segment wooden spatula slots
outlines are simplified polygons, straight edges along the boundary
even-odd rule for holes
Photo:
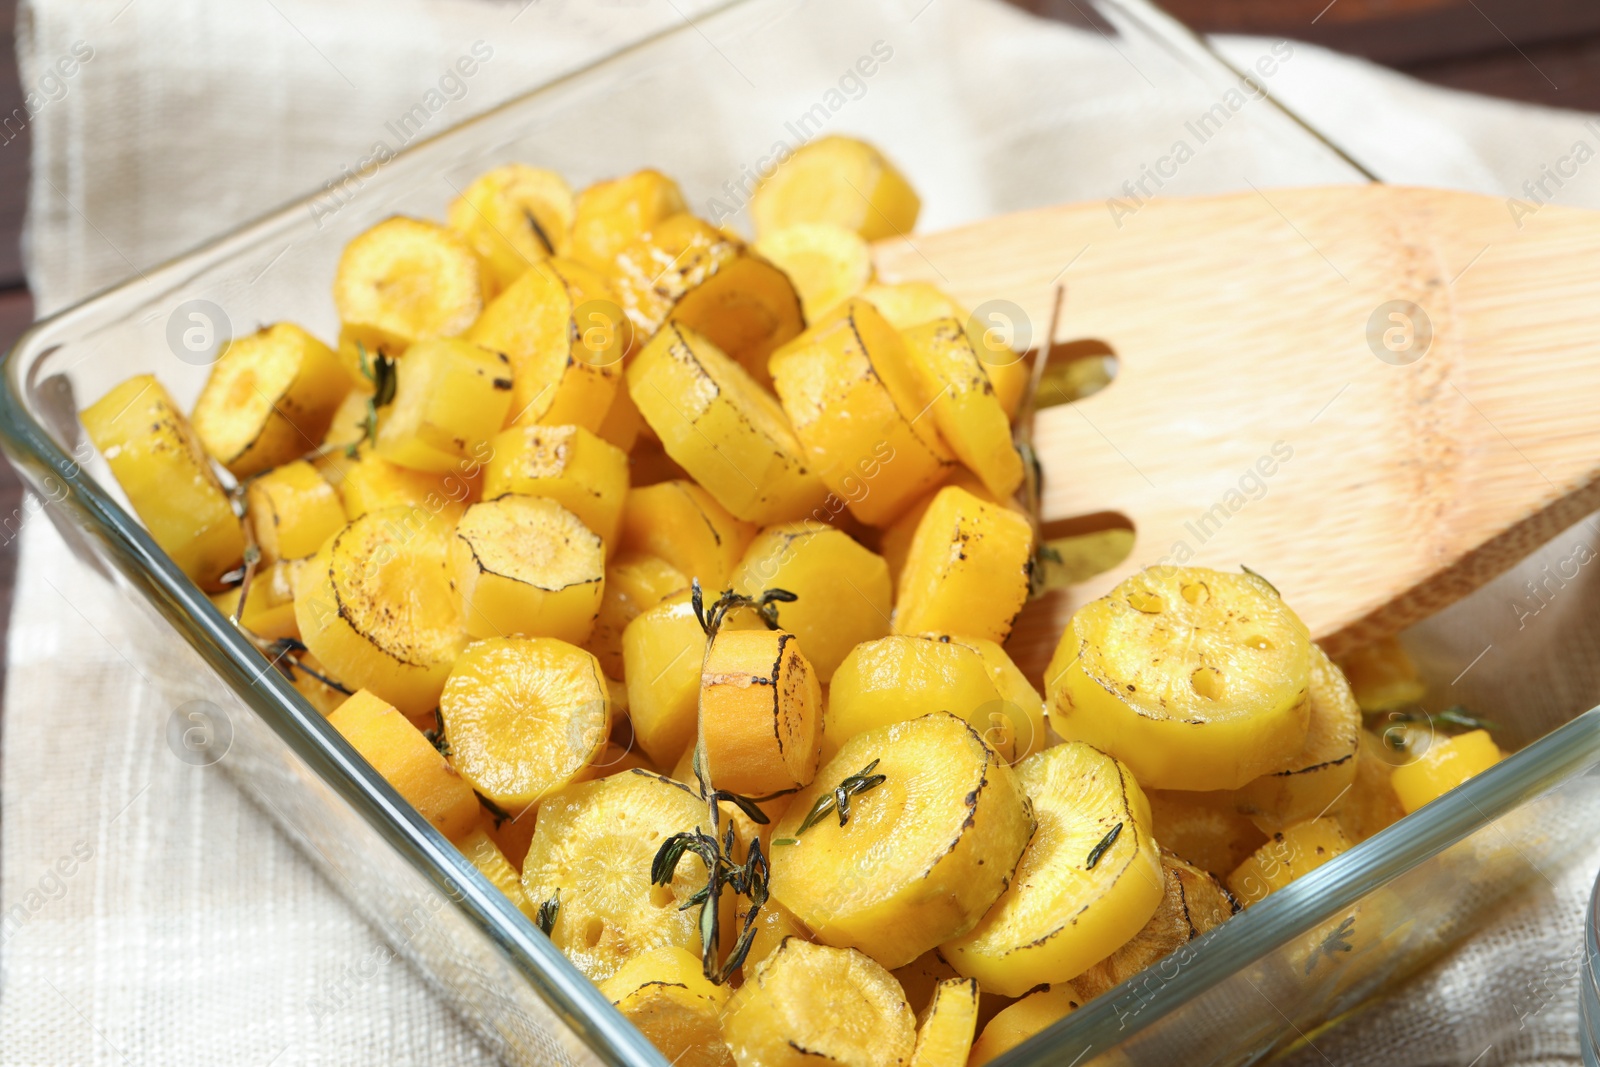
[[[1071,612],[1138,568],[1161,561],[1256,570],[1274,582],[1332,654],[1399,629],[1469,593],[1600,504],[1600,213],[1549,206],[1517,219],[1504,200],[1464,193],[1368,185],[1152,201],[1119,222],[1099,203],[1052,207],[876,246],[877,269],[887,281],[930,280],[970,308],[1001,299],[1018,304],[1042,335],[1058,278],[1070,288],[1056,340],[1103,341],[1121,361],[1117,379],[1093,397],[1038,412],[1036,442],[1044,472],[1044,523],[1092,513],[1121,513],[1137,530],[1133,553],[1120,566],[1079,585],[1049,593],[1026,609],[1008,646],[1024,669],[1038,678]]]

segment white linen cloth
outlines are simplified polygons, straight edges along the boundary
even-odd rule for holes
[[[492,1059],[265,819],[216,771],[175,760],[164,739],[169,712],[118,650],[122,640],[97,579],[73,562],[52,528],[27,514],[11,636],[0,785],[0,1064],[426,1064],[436,1067],[489,1063]],[[22,80],[36,96],[28,271],[41,313],[51,312],[336,176],[366,156],[388,120],[412,107],[458,57],[485,41],[493,53],[431,117],[430,134],[628,39],[710,7],[687,0],[497,3],[486,0],[273,0],[223,5],[194,0],[24,0],[18,25]],[[1576,965],[1590,867],[1578,876],[1528,891],[1482,932],[1353,1025],[1318,1037],[1307,1062],[1431,1064],[1576,1064]],[[1361,63],[1298,44],[1271,90],[1382,178],[1520,196],[1583,141],[1600,147],[1600,131],[1581,116],[1440,91]],[[862,3],[860,20],[914,28],[920,47],[902,49],[896,94],[918,107],[912,86],[990,138],[1020,132],[1047,143],[1053,108],[1086,103],[1048,95],[1069,32],[986,0]],[[1463,685],[1479,709],[1510,699],[1547,700],[1550,720],[1600,701],[1600,630],[1584,576],[1539,635],[1494,637],[1518,653],[1486,658]],[[1464,663],[1522,580],[1515,573],[1417,632],[1418,649],[1443,664]],[[1026,189],[992,190],[907,166],[928,201],[928,225],[948,224],[1027,200]],[[1600,164],[1548,185],[1557,201],[1600,207]],[[1247,66],[1272,42],[1222,38],[1220,48]],[[855,127],[870,135],[906,116],[881,103]],[[827,60],[798,39],[791,77]],[[1545,668],[1560,673],[1558,690],[1543,696],[1525,680]],[[1559,556],[1591,531],[1579,528],[1556,542]],[[1108,146],[1070,145],[1085,160]],[[986,76],[961,82],[955,65]],[[818,67],[817,85],[838,76]]]

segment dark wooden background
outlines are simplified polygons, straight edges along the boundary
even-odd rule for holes
[[[1519,100],[1589,111],[1600,111],[1600,0],[1331,0],[1159,0],[1167,10],[1199,31],[1267,34],[1311,42],[1370,59],[1437,84]],[[0,147],[0,352],[9,346],[31,319],[32,309],[22,268],[21,231],[26,201],[29,131]],[[11,115],[22,103],[14,46],[15,0],[0,0],[0,116]],[[0,626],[9,621],[18,545],[14,539],[0,546]],[[21,488],[9,466],[0,462],[0,527],[20,506]],[[1076,0],[1011,0],[1019,6],[1049,17],[1081,19]],[[0,682],[5,661],[0,654]]]

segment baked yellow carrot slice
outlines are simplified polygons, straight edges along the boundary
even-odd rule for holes
[[[340,496],[317,469],[306,461],[298,460],[272,470],[252,480],[246,487],[246,507],[263,563],[304,558],[314,554],[326,539],[345,525],[347,520]]]
[[[746,796],[765,796],[809,785],[817,770],[822,738],[822,701],[820,684],[795,635],[781,631],[754,629],[717,631],[705,655],[699,699],[699,734],[707,775],[714,788]]]
[[[706,885],[704,867],[682,862],[669,885],[651,884],[652,864],[663,842],[674,834],[690,831],[705,821],[706,804],[686,789],[664,779],[628,772],[572,785],[546,798],[540,805],[536,827],[522,867],[523,888],[535,906],[551,902],[556,915],[548,936],[589,980],[599,982],[616,973],[629,959],[657,947],[679,947],[698,957],[702,948],[695,909],[681,907]]]
[[[1409,814],[1499,762],[1504,757],[1487,730],[1478,729],[1453,737],[1436,739],[1424,754],[1414,761],[1394,769],[1390,777],[1391,785],[1404,811]]]
[[[908,1062],[915,1044],[915,1020],[893,976],[865,953],[788,938],[759,964],[730,1000],[724,1013],[723,1034],[736,1063],[776,1067],[818,1067],[827,1063],[846,1067],[887,1067]]]
[[[626,680],[622,640],[627,625],[671,594],[689,590],[690,581],[680,570],[657,557],[642,553],[623,552],[611,559],[606,566],[603,595],[587,647],[599,659],[609,679]]]
[[[917,1036],[909,1067],[965,1067],[974,1041],[979,1003],[978,983],[974,980],[956,978],[943,981],[936,986],[932,999],[919,1017]]]
[[[528,900],[522,887],[519,873],[499,847],[484,824],[493,822],[481,813],[478,825],[457,842],[458,848],[467,859],[529,919],[537,919],[537,910]]]
[[[213,367],[192,414],[193,428],[208,452],[237,478],[245,478],[313,451],[326,433],[336,410],[351,389],[351,380],[331,349],[295,324],[279,323],[230,342]]]
[[[827,684],[850,651],[861,643],[887,636],[892,600],[888,567],[884,560],[843,531],[813,520],[767,527],[750,544],[729,582],[736,592],[758,598],[765,589],[779,588],[796,594],[797,600],[781,605],[779,622],[799,639],[821,682]]]
[[[463,235],[485,264],[495,292],[505,289],[535,262],[568,252],[574,215],[573,193],[564,178],[552,170],[514,163],[493,169],[476,178],[448,208],[447,219],[450,227]]]
[[[608,272],[614,269],[616,256],[623,248],[662,221],[687,210],[677,183],[657,170],[645,169],[620,178],[599,182],[581,191],[575,200],[571,244],[571,256],[593,269]]]
[[[1038,691],[999,644],[991,640],[967,637],[952,637],[952,641],[965,645],[978,653],[1001,701],[1000,708],[988,709],[987,724],[981,728],[987,741],[999,752],[1010,752],[1010,761],[1014,764],[1041,750],[1047,744],[1047,725],[1044,700]]]
[[[483,265],[464,237],[449,228],[432,222],[398,216],[383,221],[352,240],[343,250],[334,278],[333,299],[350,344],[362,345],[368,355],[399,356],[415,341],[463,335],[484,309],[485,281]]]
[[[620,548],[662,558],[690,579],[698,578],[704,590],[721,590],[758,530],[755,525],[731,515],[708,491],[688,480],[673,480],[630,489],[625,506]]]
[[[801,333],[805,324],[800,297],[786,274],[764,258],[751,252],[741,239],[685,212],[663,220],[618,253],[612,275],[620,302],[642,341],[673,320],[702,336],[739,364],[763,387],[768,386],[767,358],[777,347]]]
[[[480,638],[520,635],[550,637],[580,645],[588,640],[603,596],[604,552],[601,541],[572,513],[551,499],[510,494],[470,506],[457,524],[450,546],[451,571],[467,634]]]
[[[812,936],[801,921],[778,902],[769,896],[758,912],[750,948],[744,963],[744,972],[746,976],[753,974],[754,968],[776,951],[790,937],[812,942]],[[743,927],[749,905],[748,898],[741,898],[738,903],[737,919],[739,927]]]
[[[1209,790],[1237,788],[1260,776],[1286,769],[1305,745],[1309,719],[1310,643],[1306,626],[1266,581],[1250,573],[1232,574],[1202,568],[1158,567],[1128,577],[1106,596],[1079,609],[1063,635],[1046,674],[1051,725],[1062,738],[1086,741],[1128,763],[1143,785],[1164,789]]]
[[[1303,747],[1285,769],[1257,778],[1234,792],[1235,805],[1265,832],[1275,832],[1293,824],[1334,812],[1348,796],[1355,781],[1357,752],[1362,724],[1362,713],[1341,671],[1316,644],[1311,645],[1308,733]]]
[[[1047,748],[1016,766],[1016,777],[1029,798],[1038,826],[1004,894],[971,932],[941,945],[940,952],[961,974],[976,978],[985,990],[1016,997],[1039,985],[1069,982],[1132,938],[1150,920],[1162,898],[1163,882],[1158,851],[1152,836],[1149,806],[1132,774],[1117,761],[1088,745],[1072,742]]]
[[[628,394],[669,455],[734,516],[763,525],[797,520],[819,509],[828,490],[807,464],[803,451],[776,399],[709,339],[680,322],[668,322],[648,342],[627,371]]]
[[[333,677],[352,689],[365,688],[409,717],[420,716],[436,707],[451,666],[467,641],[461,616],[447,573],[447,550],[443,533],[434,526],[418,522],[410,510],[399,508],[366,513],[329,539],[303,569],[296,582],[295,611],[302,640]]]
[[[855,138],[834,135],[820,138],[800,147],[760,184],[749,206],[758,234],[763,236],[800,223],[830,222],[854,231],[869,241],[908,234],[913,229],[920,210],[920,199],[901,173],[875,147]]]
[[[1249,818],[1238,811],[1231,794],[1226,791],[1192,792],[1146,789],[1154,823],[1154,836],[1161,845],[1178,857],[1222,880],[1226,879],[1241,863],[1266,842],[1267,836]]]
[[[977,473],[990,493],[1000,500],[1014,495],[1023,478],[1022,459],[1012,442],[1010,422],[979,353],[971,341],[961,320],[944,318],[902,332],[908,354],[920,380],[940,435],[965,466]]]
[[[1334,818],[1324,817],[1295,824],[1275,834],[1227,878],[1227,885],[1234,898],[1246,908],[1325,864],[1352,846]]]
[[[918,524],[899,583],[892,625],[896,633],[942,632],[1004,642],[1027,599],[1032,565],[1033,530],[1027,520],[1012,510],[985,501],[954,485],[940,490]]]
[[[1186,945],[1215,928],[1235,913],[1236,905],[1218,880],[1208,873],[1168,853],[1163,853],[1161,859],[1163,874],[1163,897],[1151,919],[1133,938],[1072,982],[1074,989],[1086,1000],[1099,996],[1161,960],[1171,957]],[[1174,957],[1178,966],[1188,961],[1185,955]]]
[[[1080,1007],[1083,999],[1070,982],[1052,985],[1030,993],[1000,1011],[991,1019],[974,1044],[968,1061],[969,1067],[980,1067],[1042,1032]]]
[[[969,723],[1009,764],[1016,751],[1006,731],[992,731],[991,714],[1003,710],[1002,699],[979,651],[964,643],[938,635],[894,635],[858,644],[845,658],[831,680],[823,731],[823,758],[830,761],[845,743],[858,735],[936,711],[945,711]],[[783,605],[779,618],[791,606]]]
[[[672,767],[693,748],[698,722],[698,704],[706,637],[693,608],[689,590],[668,597],[629,622],[622,634],[622,649],[629,704],[629,713],[636,742],[657,767]]]
[[[626,452],[580,426],[523,425],[503,431],[490,441],[491,456],[484,467],[483,496],[489,500],[511,493],[552,499],[574,514],[605,543],[608,557],[613,554],[619,538],[622,513],[629,486],[629,464]]]
[[[162,385],[152,375],[139,375],[122,382],[80,414],[81,421],[154,541],[192,581],[205,590],[221,590],[221,577],[241,564],[246,546],[242,526],[194,431]]]
[[[727,986],[712,983],[703,975],[701,960],[678,946],[663,946],[643,952],[627,961],[609,978],[600,983],[600,991],[615,1004],[620,1013],[642,1033],[670,1063],[683,1067],[732,1067],[732,1061],[721,1033],[721,1017],[732,991]]]
[[[619,387],[623,357],[630,345],[631,332],[609,283],[597,271],[567,259],[555,258],[537,262],[491,301],[466,335],[468,340],[506,356],[512,368],[513,384],[508,419],[513,424],[576,425],[592,431],[600,427]]]
[[[795,798],[772,832],[771,893],[826,944],[859,949],[884,965],[898,967],[973,928],[1003,893],[1033,830],[1033,819],[1021,784],[1011,770],[962,719],[940,712],[864,733],[850,739]]]
[[[329,715],[329,723],[428,821],[453,842],[466,838],[476,826],[480,808],[470,786],[460,777],[422,732],[394,707],[367,690],[359,690]]]
[[[397,365],[394,399],[384,412],[374,448],[381,457],[410,469],[437,472],[458,470],[485,454],[488,442],[504,421],[511,402],[512,380],[510,363],[504,355],[460,339],[425,340],[412,345]]]
[[[966,320],[967,312],[949,296],[930,283],[921,281],[896,283],[875,282],[865,287],[859,295],[873,304],[890,324],[897,330],[904,331],[938,319],[952,317],[962,321]]]
[[[843,301],[861,292],[871,280],[873,269],[869,247],[858,233],[834,223],[817,222],[796,224],[763,236],[755,245],[755,250],[787,274],[800,296],[807,321],[815,321]]]
[[[943,480],[953,457],[939,437],[900,336],[868,302],[850,299],[772,355],[769,365],[782,407],[804,448],[809,465],[862,523],[882,526],[894,521],[905,507]]]
[[[212,594],[209,598],[225,616],[230,617],[239,612],[238,624],[253,635],[269,641],[284,638],[300,638],[294,611],[294,586],[305,560],[279,561],[257,567],[241,607],[239,590],[235,588]]]
[[[505,812],[516,816],[567,785],[603,753],[610,733],[611,705],[604,680],[594,656],[565,642],[548,638],[510,638],[477,641],[458,657],[441,696],[439,712],[451,764],[477,792]]]
[[[1352,842],[1359,843],[1402,818],[1406,813],[1394,789],[1392,778],[1395,767],[1409,761],[1408,757],[1391,749],[1381,737],[1370,730],[1362,729],[1358,742],[1355,779],[1347,796],[1338,806],[1334,814],[1342,829]]]
[[[1014,500],[1005,500],[994,497],[975,474],[963,466],[953,466],[944,484],[935,488],[909,505],[892,523],[883,529],[879,538],[878,550],[889,565],[893,584],[898,588],[918,525],[940,491],[947,486],[959,487],[986,502],[1003,506],[1024,514],[1021,505]]]
[[[447,535],[469,505],[479,499],[481,482],[474,459],[465,464],[462,469],[445,472],[416,471],[390,462],[364,446],[355,460],[342,457],[322,468],[325,478],[338,478],[337,487],[348,519],[352,521],[371,512],[400,508],[410,513],[407,523],[428,525],[441,536]]]

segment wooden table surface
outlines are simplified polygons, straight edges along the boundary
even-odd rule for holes
[[[1311,42],[1371,59],[1436,84],[1514,99],[1581,110],[1600,111],[1600,1],[1579,0],[1158,0],[1166,9],[1199,31],[1273,35]],[[25,126],[21,135],[0,145],[0,352],[11,344],[33,317],[22,266],[21,233],[26,200],[29,133]],[[16,564],[17,541],[4,533],[5,522],[21,507],[21,487],[9,466],[0,462],[0,620],[9,620]],[[11,115],[23,103],[14,47],[15,0],[0,0],[0,116]],[[1010,0],[1041,15],[1073,21],[1081,18],[1076,0]],[[0,654],[0,679],[3,683],[4,657]]]

